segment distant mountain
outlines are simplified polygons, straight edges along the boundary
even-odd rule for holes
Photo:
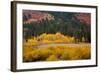
[[[88,13],[78,13],[80,14],[75,14],[76,21],[77,20],[79,20],[79,22],[89,25],[91,24],[91,15]]]
[[[35,11],[31,10],[23,10],[23,21],[26,25],[27,24],[34,22],[41,22],[42,20],[46,20],[46,19],[50,21],[50,20],[54,20],[54,16],[48,13],[44,12]]]
[[[23,23],[25,24],[29,24],[33,22],[42,22],[44,20],[49,20],[47,21],[54,20],[58,20],[58,18],[60,22],[62,19],[63,22],[72,21],[74,18],[74,21],[77,21],[84,24],[89,25],[91,24],[91,14],[89,13],[79,13],[65,12],[54,12],[50,11],[52,12],[48,11],[39,11],[27,10],[23,10]]]

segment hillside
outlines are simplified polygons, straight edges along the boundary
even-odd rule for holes
[[[54,20],[54,16],[45,12],[41,12],[29,10],[24,10],[23,13],[23,18],[24,24],[28,24],[34,22],[42,22],[42,20],[46,20],[46,19],[50,20]]]
[[[24,30],[24,38],[30,38],[32,36],[38,36],[42,34],[43,33],[47,33],[47,34],[49,33],[54,34],[58,32],[60,32],[62,34],[67,35],[72,37],[76,37],[74,38],[79,40],[77,41],[82,41],[82,37],[84,37],[86,42],[91,42],[91,36],[90,38],[91,34],[91,14],[89,13],[83,13],[67,12],[61,12],[45,11],[39,11],[27,10],[23,10],[23,22],[24,26],[23,24]]]

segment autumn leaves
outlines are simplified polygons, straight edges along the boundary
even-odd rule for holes
[[[91,57],[91,48],[89,43],[81,43],[75,44],[75,38],[73,37],[68,36],[64,36],[64,35],[60,33],[52,34],[48,34],[45,33],[41,34],[42,35],[36,37],[32,37],[29,39],[26,40],[28,41],[24,41],[23,54],[23,62],[29,62],[44,61],[51,61],[66,60],[77,60],[90,59]],[[38,47],[41,43],[41,45],[46,44],[50,45],[48,44],[53,44],[56,46],[50,46]],[[61,45],[56,45],[56,43],[61,43],[59,44],[65,43],[67,44]]]

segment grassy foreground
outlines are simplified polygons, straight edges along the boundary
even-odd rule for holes
[[[45,61],[51,61],[66,60],[79,60],[90,59],[91,57],[91,49],[90,44],[88,45],[80,46],[84,44],[79,44],[79,46],[57,46],[43,47],[42,48],[29,46],[25,46],[23,49],[23,62],[30,62]]]

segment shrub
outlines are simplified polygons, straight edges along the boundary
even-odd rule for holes
[[[58,59],[55,55],[51,55],[45,60],[50,61],[57,61]]]
[[[85,45],[81,46],[82,44],[77,45],[79,46],[54,46],[50,47],[38,48],[27,48],[29,47],[25,48],[24,46],[23,56],[23,60],[24,62],[28,62],[43,61],[50,61],[65,60],[75,60],[90,59],[91,57],[91,49],[90,45]]]

